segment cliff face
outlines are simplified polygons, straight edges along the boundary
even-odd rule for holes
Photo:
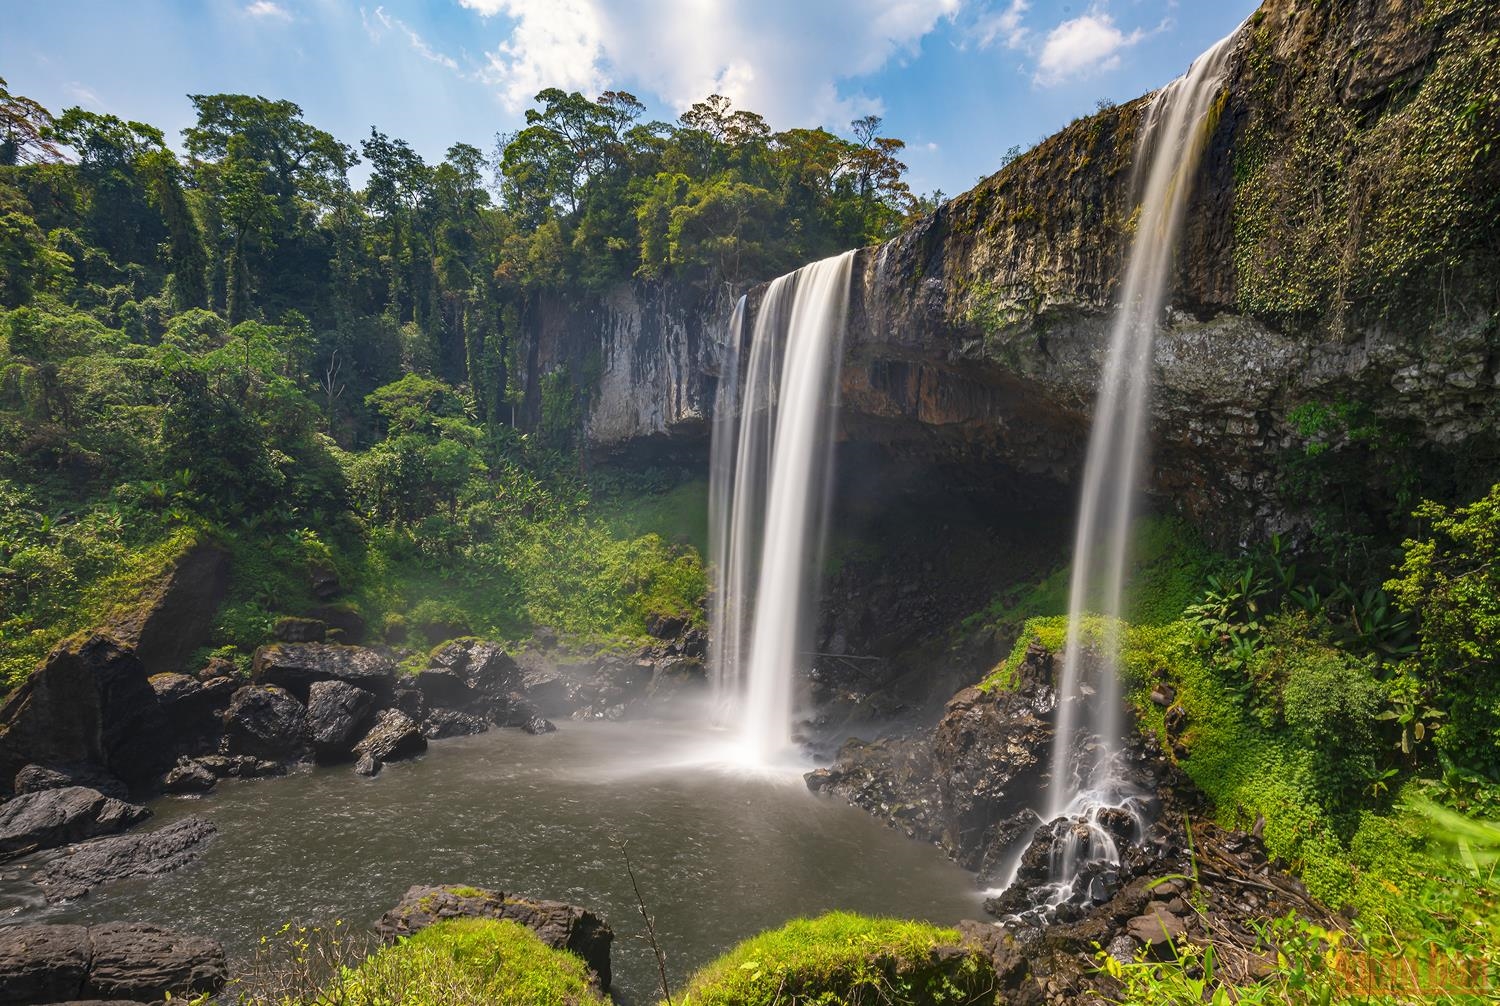
[[[1496,318],[1500,238],[1500,7],[1486,0],[1268,0],[1243,29],[1223,92],[1203,133],[1204,152],[1178,254],[1174,287],[1156,339],[1152,486],[1195,516],[1232,532],[1289,519],[1278,488],[1287,456],[1365,435],[1374,424],[1418,453],[1472,463],[1500,458],[1500,347]],[[1068,484],[1081,468],[1091,407],[1138,200],[1132,173],[1146,98],[1076,122],[888,244],[859,253],[846,347],[842,419],[845,437],[928,459],[994,464]],[[644,436],[702,434],[731,298],[636,286],[610,298],[589,321],[603,352],[586,428],[594,444],[613,447]],[[540,360],[576,354],[577,328],[561,322],[541,327]]]

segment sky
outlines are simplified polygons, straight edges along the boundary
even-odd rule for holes
[[[595,95],[606,89],[627,89],[646,103],[650,117],[671,120],[693,102],[715,92],[766,116],[773,128],[820,125],[847,136],[849,120],[871,113],[884,117],[883,134],[904,139],[912,189],[957,194],[1000,167],[1008,148],[1030,146],[1106,100],[1122,102],[1163,85],[1250,14],[1258,0],[1099,0],[1089,3],[1042,0],[382,0],[0,0],[0,72],[12,92],[34,98],[55,111],[75,105],[157,125],[173,138],[194,120],[187,93],[251,93],[298,102],[307,120],[355,146],[373,127],[410,143],[431,163],[458,140],[492,152],[496,133],[518,129],[534,93],[551,85]]]

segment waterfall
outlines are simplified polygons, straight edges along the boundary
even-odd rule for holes
[[[722,723],[737,731],[742,759],[761,765],[785,759],[793,750],[792,726],[798,673],[804,663],[812,616],[816,611],[816,585],[830,485],[833,423],[854,252],[810,265],[771,282],[757,310],[746,358],[742,361],[744,306],[737,307],[719,386],[712,446],[711,525],[717,536],[712,549],[715,590],[710,657]]]
[[[1057,863],[1058,880],[1068,884],[1080,861],[1119,860],[1115,841],[1099,823],[1100,814],[1111,808],[1135,809],[1133,795],[1116,770],[1124,727],[1124,708],[1118,671],[1123,590],[1132,517],[1147,449],[1145,427],[1148,420],[1154,333],[1170,283],[1175,245],[1207,135],[1237,30],[1197,59],[1186,74],[1157,92],[1144,115],[1135,161],[1134,187],[1141,199],[1121,297],[1098,390],[1083,480],[1070,583],[1069,616],[1051,768],[1049,817],[1081,818],[1088,827],[1077,829]],[[1099,628],[1094,666],[1085,668],[1085,618],[1093,615]]]

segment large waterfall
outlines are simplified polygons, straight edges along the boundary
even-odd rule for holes
[[[1152,375],[1153,337],[1171,280],[1174,251],[1205,142],[1213,127],[1214,108],[1237,31],[1202,55],[1183,76],[1157,92],[1145,114],[1135,161],[1135,189],[1141,200],[1121,297],[1099,386],[1084,473],[1071,573],[1068,629],[1058,693],[1058,709],[1051,770],[1049,818],[1065,816],[1085,819],[1087,838],[1067,842],[1054,864],[1058,880],[1067,883],[1080,860],[1118,859],[1114,841],[1097,819],[1107,808],[1132,808],[1132,795],[1118,772],[1124,713],[1119,674],[1120,617],[1132,519],[1147,448],[1145,433]]]
[[[715,570],[711,660],[722,722],[737,732],[740,757],[748,763],[763,765],[785,760],[794,754],[792,730],[798,672],[806,663],[830,484],[833,423],[854,252],[809,265],[770,283],[756,312],[747,354],[742,351],[745,302],[737,306],[721,371],[713,434],[711,497],[712,562]]]

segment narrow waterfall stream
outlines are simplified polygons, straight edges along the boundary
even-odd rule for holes
[[[1128,256],[1120,304],[1101,375],[1083,478],[1070,579],[1068,629],[1059,689],[1047,818],[1080,818],[1086,827],[1072,829],[1055,854],[1053,870],[1059,897],[1067,897],[1080,864],[1120,859],[1116,839],[1100,819],[1106,813],[1118,823],[1121,810],[1132,816],[1135,834],[1140,835],[1141,798],[1118,773],[1125,714],[1119,671],[1121,614],[1131,525],[1148,450],[1146,434],[1152,378],[1154,334],[1169,290],[1175,249],[1230,55],[1241,32],[1235,31],[1197,59],[1186,74],[1157,92],[1145,114],[1135,158],[1135,187],[1141,199],[1135,234]]]
[[[747,360],[738,372],[744,309],[737,308],[721,382],[714,442],[715,491],[710,526],[721,534],[713,549],[716,581],[713,669],[725,725],[738,731],[739,757],[750,765],[769,765],[796,759],[792,733],[797,675],[806,658],[809,616],[816,608],[816,570],[821,553],[831,468],[832,426],[854,252],[847,252],[779,278],[769,286],[756,314]]]

